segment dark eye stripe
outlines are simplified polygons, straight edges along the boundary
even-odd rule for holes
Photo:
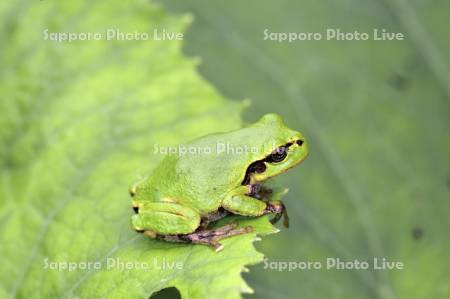
[[[263,173],[266,169],[265,161],[266,162],[271,163],[275,163],[283,161],[286,157],[288,153],[289,149],[289,147],[293,145],[293,142],[290,142],[278,148],[268,156],[265,159],[256,161],[250,164],[246,171],[244,178],[241,184],[243,185],[247,185],[250,181],[250,175],[253,173]],[[298,144],[298,141],[302,141],[300,140],[299,140],[295,142]]]
[[[263,160],[259,160],[259,161],[254,162],[247,168],[246,172],[242,185],[247,185],[250,181],[250,175],[253,173],[262,173],[266,170],[266,166]]]
[[[263,161],[258,161],[253,163],[249,166],[248,171],[251,173],[261,173],[265,171],[266,170],[266,166]]]

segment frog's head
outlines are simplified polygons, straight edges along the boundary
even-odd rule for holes
[[[284,172],[302,162],[308,154],[308,146],[306,140],[300,132],[291,129],[286,126],[279,115],[270,113],[263,116],[254,126],[258,128],[261,133],[260,140],[262,140],[261,145],[261,158],[254,162],[248,167],[247,176],[248,183],[252,183],[260,182]]]

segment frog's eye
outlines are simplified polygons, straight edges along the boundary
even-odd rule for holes
[[[268,158],[267,161],[271,163],[275,163],[283,161],[286,157],[287,156],[288,148],[284,146],[282,146],[274,151]]]

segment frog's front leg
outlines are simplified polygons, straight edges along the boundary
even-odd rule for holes
[[[289,227],[289,219],[284,204],[280,201],[268,201],[268,202],[252,197],[252,188],[247,186],[241,186],[228,196],[222,203],[222,207],[231,212],[237,214],[245,216],[259,216],[267,214],[275,214],[275,217],[271,221],[272,224],[276,223],[283,215],[284,217],[283,223],[285,227]]]
[[[267,202],[267,206],[264,214],[275,214],[274,218],[269,221],[273,224],[277,223],[283,216],[283,224],[287,229],[289,226],[289,219],[285,205],[280,201],[278,200],[276,201],[271,201]]]
[[[241,186],[237,188],[224,199],[222,203],[222,207],[227,210],[235,214],[246,216],[260,216],[264,214],[266,210],[267,205],[264,201],[254,198],[249,195],[251,191],[249,186]]]
[[[266,187],[261,184],[257,183],[249,186],[249,190],[250,190],[248,194],[250,196],[259,199],[264,200],[273,193],[272,189]]]

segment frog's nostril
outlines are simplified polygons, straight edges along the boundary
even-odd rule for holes
[[[135,206],[137,207],[133,207],[134,212],[137,214],[139,213],[139,207]]]
[[[295,142],[300,146],[302,146],[304,142],[305,141],[300,139]]]

